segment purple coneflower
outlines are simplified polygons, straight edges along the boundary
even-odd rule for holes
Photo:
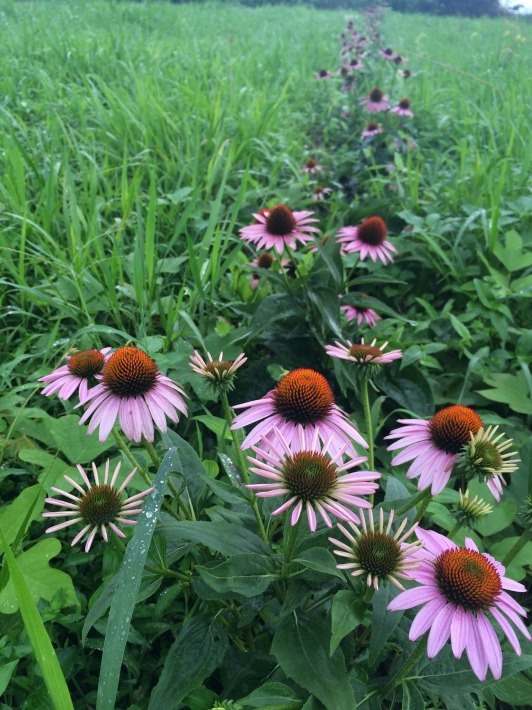
[[[385,439],[397,439],[387,450],[405,449],[391,460],[392,465],[398,465],[413,460],[407,472],[407,478],[419,477],[417,489],[422,490],[430,486],[433,496],[442,491],[449,481],[453,467],[457,461],[462,450],[469,442],[471,435],[476,435],[483,425],[480,417],[471,408],[460,405],[453,405],[438,411],[429,421],[418,419],[402,419],[397,421],[404,426],[394,429]]]
[[[347,441],[340,450],[332,445],[333,435],[322,445],[318,429],[311,431],[299,428],[297,435],[287,440],[276,426],[273,432],[263,439],[263,447],[252,446],[253,451],[261,458],[247,457],[253,465],[251,471],[271,481],[270,483],[251,484],[246,487],[256,491],[258,497],[289,497],[286,501],[271,514],[277,515],[294,506],[291,517],[291,524],[296,525],[304,508],[306,513],[310,530],[314,532],[317,526],[316,511],[320,514],[326,525],[332,528],[331,514],[344,521],[359,522],[359,518],[348,506],[371,508],[371,503],[359,496],[373,494],[379,487],[374,481],[380,478],[381,473],[369,471],[352,471],[356,466],[366,461],[366,457],[348,458],[344,464],[343,457],[348,447]]]
[[[368,122],[365,129],[361,133],[361,138],[370,138],[376,135],[382,134],[383,130],[378,123],[374,122]]]
[[[366,449],[368,444],[362,437],[343,411],[335,404],[332,390],[324,376],[314,370],[301,368],[293,371],[281,378],[274,389],[269,392],[261,399],[234,406],[234,409],[248,409],[234,418],[231,428],[236,429],[259,422],[246,437],[241,445],[244,450],[270,435],[276,426],[289,445],[306,429],[307,437],[311,437],[316,430],[321,442],[328,442],[328,448],[334,454],[343,449],[349,456],[357,454],[349,440],[353,440]],[[347,441],[349,447],[344,448]]]
[[[233,382],[234,376],[238,368],[242,366],[248,359],[243,352],[234,360],[223,360],[223,352],[220,352],[218,359],[214,360],[209,352],[207,352],[207,362],[202,357],[196,349],[190,357],[190,366],[192,370],[206,379],[216,389],[229,390],[233,389]]]
[[[500,642],[488,616],[492,616],[499,625],[517,654],[521,656],[521,648],[515,632],[508,619],[530,640],[530,636],[520,616],[526,617],[526,612],[505,590],[525,592],[524,586],[504,576],[505,568],[489,554],[479,552],[473,540],[466,538],[464,548],[459,547],[444,536],[432,531],[417,529],[416,534],[425,547],[418,553],[422,561],[418,569],[411,570],[408,575],[420,585],[399,594],[387,607],[392,611],[408,609],[423,604],[423,608],[417,614],[410,629],[409,637],[412,642],[429,630],[427,652],[428,658],[434,658],[450,638],[453,655],[459,659],[465,649],[472,670],[480,680],[484,682],[489,667],[495,679],[501,678],[502,669],[502,654]]]
[[[295,249],[297,240],[303,244],[313,240],[313,233],[318,233],[319,229],[309,224],[318,221],[310,216],[315,213],[308,211],[293,212],[283,204],[277,204],[270,210],[266,209],[254,214],[255,223],[240,230],[240,236],[245,241],[256,244],[257,248],[263,248],[267,249],[275,248],[281,255],[286,246]]]
[[[354,58],[349,61],[347,66],[349,70],[356,71],[360,70],[363,68],[363,64],[359,57],[355,57],[357,58]]]
[[[358,252],[360,253],[360,260],[363,261],[369,255],[374,263],[379,258],[382,263],[393,262],[392,252],[397,252],[396,248],[386,239],[387,235],[387,228],[385,222],[379,217],[370,217],[355,227],[350,226],[340,229],[336,240],[342,245],[341,250],[343,254]]]
[[[79,423],[83,423],[90,419],[88,430],[89,435],[99,426],[99,440],[104,443],[118,417],[122,430],[131,441],[140,442],[143,435],[148,442],[154,441],[154,423],[163,432],[167,431],[166,416],[173,422],[178,422],[177,410],[187,417],[187,408],[183,397],[184,393],[180,386],[160,372],[154,360],[137,347],[125,346],[114,352],[108,359],[103,367],[102,374],[97,377],[102,382],[90,389],[84,403],[87,407]]]
[[[111,350],[110,346],[99,350],[93,349],[80,351],[71,356],[65,356],[67,364],[58,368],[48,375],[38,379],[47,384],[42,391],[42,395],[49,396],[57,392],[60,399],[67,400],[78,390],[78,395],[81,402],[86,398],[90,380],[101,373],[106,360],[106,355]]]
[[[390,112],[400,116],[414,117],[412,116],[414,115],[410,109],[410,103],[409,99],[405,98],[399,101],[398,105],[392,108]]]
[[[313,193],[311,199],[315,202],[320,201],[324,201],[328,196],[332,194],[332,189],[327,187],[323,187],[319,185],[315,185]]]
[[[386,48],[382,50],[379,50],[379,55],[385,59],[389,61],[394,61],[397,55],[395,54],[391,48]]]
[[[361,103],[365,106],[366,111],[369,113],[375,113],[387,110],[389,109],[389,104],[388,97],[384,94],[380,88],[373,88],[370,92],[368,96],[363,99]]]
[[[373,309],[360,307],[361,306],[354,306],[345,304],[340,306],[340,310],[344,312],[346,319],[349,321],[355,320],[360,327],[364,321],[369,327],[373,327],[381,318]]]
[[[417,527],[417,523],[403,533],[409,519],[405,518],[393,536],[390,533],[394,516],[394,510],[390,511],[386,529],[384,529],[384,511],[380,507],[378,529],[376,531],[372,508],[368,512],[368,524],[363,510],[359,511],[362,529],[349,522],[352,533],[339,523],[338,527],[349,543],[333,538],[328,539],[339,548],[332,551],[339,557],[347,558],[350,562],[338,564],[337,569],[353,570],[349,573],[353,576],[366,575],[367,586],[377,590],[380,582],[389,581],[403,591],[404,588],[397,578],[410,579],[408,572],[421,564],[417,554],[421,546],[421,542],[405,543],[407,539]]]
[[[305,163],[305,164],[301,170],[302,174],[303,173],[313,174],[322,171],[322,166],[318,164],[318,162],[313,158],[309,158]]]
[[[53,491],[63,496],[67,499],[46,498],[44,502],[64,509],[56,512],[44,512],[42,517],[53,518],[67,517],[71,519],[46,529],[45,533],[52,533],[82,521],[86,525],[74,538],[71,544],[73,546],[79,542],[87,532],[89,533],[85,545],[85,552],[89,551],[99,529],[103,539],[108,542],[107,525],[119,537],[125,538],[125,534],[115,524],[135,525],[137,521],[129,518],[141,512],[142,499],[151,492],[153,487],[123,500],[121,494],[133,477],[137,469],[133,468],[118,489],[115,484],[121,467],[121,461],[117,465],[110,481],[109,478],[109,458],[105,465],[104,480],[101,484],[95,462],[91,463],[95,485],[91,485],[89,478],[81,466],[76,465],[87,489],[65,474],[64,479],[79,492],[78,496],[58,488],[52,487]]]
[[[354,344],[347,340],[347,346],[335,340],[335,345],[326,345],[325,350],[329,356],[350,361],[359,365],[374,365],[387,364],[397,359],[403,358],[401,350],[393,350],[386,353],[384,351],[388,344],[388,341],[376,348],[376,340],[373,340],[370,344],[366,344],[363,337],[360,344]]]
[[[318,72],[314,72],[314,76],[316,79],[325,80],[329,79],[331,77],[331,73],[327,70],[323,69]]]

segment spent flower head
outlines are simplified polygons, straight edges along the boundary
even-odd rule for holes
[[[504,440],[504,432],[497,435],[498,425],[485,428],[481,427],[476,433],[470,432],[470,439],[463,448],[458,464],[465,472],[467,480],[478,478],[481,482],[486,482],[489,489],[497,501],[500,500],[503,490],[503,485],[506,485],[503,474],[510,474],[516,471],[520,460],[510,458],[518,453],[514,451],[506,451],[514,444],[512,439]]]
[[[390,582],[403,591],[404,588],[397,578],[409,579],[408,571],[417,568],[421,562],[416,555],[423,545],[417,541],[406,543],[407,539],[417,527],[417,523],[404,532],[408,521],[405,517],[393,536],[391,530],[394,517],[394,510],[390,511],[386,529],[384,525],[384,511],[380,507],[378,528],[375,529],[373,510],[368,510],[368,522],[363,510],[359,511],[362,526],[348,522],[351,532],[339,523],[338,527],[349,542],[341,541],[332,537],[328,539],[339,548],[332,551],[339,557],[348,558],[349,562],[337,565],[338,569],[352,570],[351,576],[366,575],[367,586],[377,590],[380,583]]]
[[[119,537],[126,538],[116,523],[124,525],[135,525],[136,521],[130,517],[141,513],[142,499],[151,492],[153,487],[123,500],[122,493],[136,472],[136,467],[131,471],[120,486],[115,486],[121,467],[121,462],[118,463],[110,479],[110,462],[108,458],[105,465],[103,481],[100,480],[96,464],[92,463],[94,485],[93,486],[83,468],[79,465],[76,465],[86,489],[67,474],[63,477],[80,495],[75,495],[54,486],[51,490],[64,496],[64,500],[59,498],[46,498],[44,502],[63,509],[55,512],[44,512],[42,517],[53,518],[67,518],[69,519],[46,529],[45,533],[52,533],[80,522],[85,525],[74,538],[71,544],[73,546],[81,540],[86,533],[88,534],[84,550],[88,552],[99,530],[106,543],[108,539],[107,525]]]
[[[233,381],[237,370],[248,360],[244,353],[239,354],[235,360],[223,360],[223,351],[215,361],[207,351],[207,362],[203,359],[196,349],[190,359],[190,366],[193,371],[207,379],[216,391],[231,391],[234,387]]]

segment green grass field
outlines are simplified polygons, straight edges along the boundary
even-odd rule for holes
[[[530,139],[532,26],[523,19],[472,20],[386,13],[381,28],[384,45],[407,57],[412,76],[405,81],[383,61],[366,80],[412,102],[412,149],[398,150],[387,168],[359,147],[358,128],[345,131],[346,106],[360,122],[358,96],[339,93],[337,81],[317,81],[313,72],[340,67],[340,36],[350,18],[358,25],[362,17],[347,11],[321,11],[301,6],[244,8],[232,3],[20,2],[0,0],[0,530],[13,551],[0,577],[0,708],[67,708],[63,675],[75,708],[113,708],[113,682],[119,686],[116,708],[235,708],[295,708],[335,710],[428,707],[522,707],[530,696],[530,656],[505,658],[503,680],[484,687],[465,664],[447,655],[421,692],[408,679],[377,701],[400,651],[411,648],[404,625],[373,624],[357,604],[371,602],[371,590],[341,587],[335,602],[337,568],[308,556],[308,575],[297,589],[288,571],[297,540],[272,523],[261,540],[235,472],[243,460],[223,421],[227,412],[187,365],[193,349],[249,358],[230,404],[261,398],[288,369],[313,367],[329,376],[340,402],[369,438],[375,433],[375,463],[387,485],[385,503],[417,494],[403,473],[395,489],[384,438],[398,416],[432,417],[436,409],[452,403],[478,408],[486,425],[498,425],[513,438],[522,463],[492,518],[472,534],[479,547],[502,560],[526,530],[517,510],[530,492],[531,447],[532,143]],[[113,601],[107,638],[105,620],[124,555],[123,546],[98,544],[89,555],[71,549],[69,531],[56,534],[57,550],[43,531],[44,497],[76,463],[123,456],[148,471],[151,463],[143,447],[83,442],[72,403],[41,397],[38,379],[62,364],[65,352],[136,343],[187,390],[190,418],[175,426],[182,449],[171,436],[157,455],[176,445],[190,468],[174,478],[187,503],[167,499],[159,533],[145,531],[150,564],[134,545],[131,575],[144,573],[119,683],[122,655],[110,642],[127,638],[133,607],[125,622]],[[293,274],[279,266],[254,290],[249,286],[252,251],[238,236],[259,209],[279,203],[316,212],[322,236],[378,213],[385,219],[400,256],[386,267],[341,257],[328,240],[318,251],[298,251]],[[283,564],[259,617],[252,600],[266,598],[261,583],[231,597],[228,583],[206,592],[208,571],[226,555],[229,565],[239,536],[220,548],[191,537],[201,549],[184,550],[172,516],[180,523],[243,525],[246,556],[268,543]],[[335,337],[358,338],[360,333],[401,348],[404,360],[379,374],[370,412],[360,384],[322,351]],[[276,605],[296,606],[297,594],[306,598],[299,641],[332,631],[333,637],[305,669],[291,665],[302,649],[288,646],[292,630]],[[457,475],[447,492],[419,512],[425,523],[463,545],[465,529],[456,529],[451,513],[464,478]],[[367,303],[384,317],[369,333],[339,319],[338,294],[367,292]],[[18,568],[31,590],[31,550],[48,544],[44,575],[58,573],[32,595],[20,590]],[[319,183],[334,192],[326,203],[312,202],[313,179],[300,171],[309,156],[327,168]],[[524,581],[530,567],[530,539],[508,568],[513,579]],[[208,648],[193,648],[189,669],[180,673],[186,647],[196,633],[210,639]],[[213,486],[210,499],[191,479],[197,468]],[[172,701],[172,672],[186,690]],[[382,595],[371,613],[388,617]],[[205,620],[221,616],[217,636]],[[478,482],[469,488],[494,503]],[[99,669],[102,649],[109,664],[107,675]],[[323,672],[328,679],[321,691],[314,674]],[[327,547],[327,527],[315,533]],[[54,664],[50,638],[62,668]],[[465,671],[471,688],[459,685]],[[221,639],[228,649],[222,666]]]

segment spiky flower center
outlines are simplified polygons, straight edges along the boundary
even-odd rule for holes
[[[105,525],[115,520],[120,513],[122,506],[120,494],[117,489],[107,484],[102,484],[91,488],[83,495],[78,504],[80,515],[84,522],[93,526]]]
[[[311,158],[310,158],[306,161],[305,166],[306,168],[311,169],[315,169],[318,165],[317,161],[315,159]]]
[[[455,405],[445,408],[433,416],[429,423],[429,430],[432,442],[438,448],[450,454],[457,454],[461,451],[462,447],[470,441],[470,433],[476,434],[482,426],[482,421],[478,415],[470,408],[459,405]]]
[[[446,550],[435,560],[435,578],[439,588],[449,602],[456,604],[466,610],[473,611],[487,610],[492,604],[502,588],[501,578],[492,563],[477,551],[462,548],[458,549]]]
[[[285,420],[303,425],[315,423],[327,417],[335,403],[332,391],[324,376],[311,369],[296,369],[281,379],[278,383],[273,396],[275,409]]]
[[[271,255],[266,252],[261,252],[258,257],[257,264],[259,268],[270,269],[274,263],[274,259]]]
[[[295,495],[305,501],[319,500],[326,496],[335,486],[337,479],[336,467],[324,455],[313,452],[300,452],[285,459],[282,469],[282,474],[285,486],[289,490],[291,495]]]
[[[374,131],[378,130],[378,124],[375,122],[369,122],[366,127],[366,130],[369,131]]]
[[[216,360],[206,364],[205,369],[207,376],[216,381],[222,381],[226,379],[231,374],[230,370],[233,365],[233,361],[224,361]]]
[[[378,88],[373,88],[369,94],[369,98],[371,102],[378,103],[382,101],[384,95],[382,91]]]
[[[411,75],[411,71],[407,69],[405,69],[402,74],[404,78],[409,78]]]
[[[103,369],[103,381],[107,388],[115,395],[122,398],[141,396],[153,389],[157,379],[158,369],[154,360],[141,350],[133,346],[125,346],[117,350],[107,361]]]
[[[480,441],[475,445],[474,456],[474,461],[477,466],[487,470],[499,470],[503,467],[504,463],[499,450],[496,445],[489,441]]]
[[[286,236],[292,232],[296,225],[296,221],[291,210],[283,204],[277,204],[270,212],[266,220],[267,231],[274,236]]]
[[[357,541],[354,551],[354,555],[357,561],[364,570],[378,578],[380,577],[385,578],[389,575],[398,571],[402,557],[402,552],[399,543],[393,538],[382,532],[373,532],[364,533]]]
[[[358,238],[365,244],[372,246],[380,246],[385,241],[387,234],[387,228],[385,222],[379,217],[374,216],[367,219],[358,227]]]
[[[349,349],[349,354],[353,357],[363,362],[368,362],[382,355],[382,352],[379,348],[364,344],[354,344]]]
[[[323,69],[319,71],[319,75],[322,79],[323,78],[327,77],[329,73],[328,70]]]
[[[393,50],[390,48],[386,48],[383,52],[385,55],[390,57],[393,56]]]
[[[104,356],[98,350],[92,349],[78,352],[72,356],[67,365],[69,372],[73,375],[78,377],[87,378],[101,373],[105,362]]]
[[[401,99],[399,102],[399,105],[400,109],[407,110],[410,108],[410,100],[406,98],[405,99]]]

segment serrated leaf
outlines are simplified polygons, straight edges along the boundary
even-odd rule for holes
[[[227,635],[222,627],[211,618],[194,617],[185,623],[176,639],[167,654],[159,681],[152,692],[148,708],[152,710],[158,710],[162,707],[166,710],[174,710],[181,706],[181,700],[201,685],[222,662],[228,646]]]
[[[78,605],[71,577],[63,571],[49,567],[49,560],[58,555],[61,550],[61,542],[55,538],[46,538],[25,551],[16,558],[18,567],[28,586],[32,599],[36,602],[40,599],[51,601],[60,590],[63,594],[62,606]],[[15,613],[18,609],[17,597],[11,578],[0,594],[0,613],[8,614]]]
[[[356,705],[353,691],[350,685],[343,655],[338,648],[330,658],[328,641],[330,634],[328,624],[318,615],[299,615],[294,613],[281,621],[275,632],[271,650],[285,674],[303,688],[314,695],[329,708],[336,710],[352,710]]]

